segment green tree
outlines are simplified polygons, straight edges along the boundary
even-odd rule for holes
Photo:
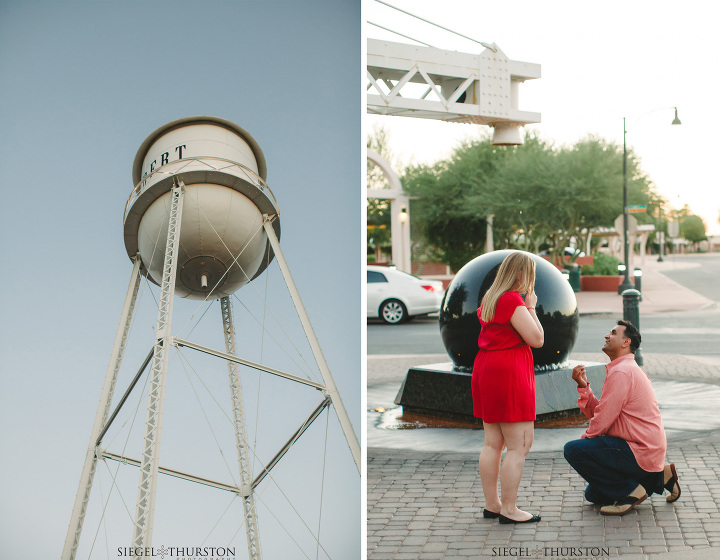
[[[595,227],[610,226],[622,211],[622,153],[618,147],[596,137],[587,137],[573,146],[561,149],[558,153],[558,184],[552,198],[554,209],[552,226],[555,228],[549,236],[552,241],[554,255],[561,255],[573,236],[579,240],[579,247],[585,246],[589,232]],[[634,158],[630,157],[628,161],[628,193],[635,193],[641,188],[632,172],[636,166]]]
[[[490,179],[498,166],[510,149],[491,146],[489,138],[463,143],[454,153],[450,160],[437,163],[433,166],[422,165],[407,167],[402,180],[405,189],[414,197],[413,204],[415,218],[413,224],[415,234],[420,236],[434,248],[438,257],[456,271],[473,258],[484,252],[486,236],[487,217],[493,213],[491,207],[483,203],[471,206],[468,201],[474,196],[487,192]]]
[[[558,162],[557,157],[551,146],[533,135],[528,135],[523,146],[508,151],[488,183],[484,192],[475,194],[469,198],[469,204],[474,207],[485,204],[489,206],[494,216],[493,224],[495,248],[516,248],[537,253],[555,229],[553,214],[556,209],[553,203],[554,192],[558,183]]]
[[[597,137],[589,137],[572,146],[558,148],[529,133],[523,146],[506,148],[492,147],[489,136],[461,145],[449,160],[430,166],[417,166],[406,169],[403,183],[418,200],[415,204],[418,226],[427,242],[436,247],[441,259],[455,269],[484,251],[486,219],[492,214],[494,248],[516,248],[537,252],[544,247],[550,247],[552,254],[560,257],[574,236],[584,246],[589,230],[598,226],[611,227],[622,211],[622,149]],[[642,171],[638,160],[631,150],[628,154],[628,204],[645,204],[652,212],[664,202],[654,191],[654,185]],[[641,215],[640,222],[653,220],[652,215]]]
[[[680,235],[695,245],[696,244],[707,239],[706,232],[706,228],[703,220],[699,216],[690,214],[683,218],[680,223]]]

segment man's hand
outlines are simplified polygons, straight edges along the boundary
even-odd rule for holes
[[[576,381],[578,387],[583,388],[587,387],[588,385],[586,374],[585,365],[577,365],[573,370],[572,375],[572,379]]]

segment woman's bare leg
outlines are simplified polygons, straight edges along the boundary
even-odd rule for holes
[[[490,511],[495,513],[499,513],[501,508],[501,503],[498,492],[498,484],[502,451],[505,446],[505,441],[499,424],[493,423],[484,423],[484,443],[479,460],[479,472],[481,479],[485,500],[485,508]]]
[[[521,479],[526,457],[533,442],[534,432],[534,425],[532,421],[512,423],[500,423],[499,426],[507,448],[507,452],[503,460],[500,474],[501,494],[501,514],[516,521],[523,521],[531,518],[532,514],[518,509],[516,504],[518,490]]]

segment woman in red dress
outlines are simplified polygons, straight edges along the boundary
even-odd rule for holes
[[[534,293],[535,275],[535,261],[528,255],[518,251],[507,256],[501,264],[494,282],[484,296],[477,312],[481,323],[481,331],[478,341],[479,350],[473,366],[472,385],[474,415],[482,419],[485,435],[483,448],[479,460],[479,470],[486,502],[484,517],[499,518],[502,524],[539,522],[540,517],[518,509],[516,500],[525,460],[533,441],[534,421],[536,417],[534,368],[531,347],[540,348],[544,341],[544,331],[534,311],[538,296]],[[501,467],[501,454],[506,446],[507,451]],[[501,494],[497,493],[500,480]]]

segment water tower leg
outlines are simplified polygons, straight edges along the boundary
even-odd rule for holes
[[[134,265],[121,316],[100,400],[89,443],[73,510],[61,558],[65,560],[71,560],[75,558],[97,465],[97,457],[96,453],[97,441],[107,421],[120,368],[124,354],[128,335],[132,319],[141,277],[140,271],[141,265],[141,258],[137,255],[134,260]]]
[[[242,402],[242,390],[236,363],[227,361],[234,420],[236,442],[241,478],[241,484],[243,488],[247,488],[247,495],[243,496],[248,549],[250,560],[256,560],[261,558],[257,522],[257,515],[253,495],[251,489],[252,477],[251,466],[248,455],[248,447],[245,420]],[[232,316],[232,307],[229,297],[225,296],[220,299],[224,332],[226,352],[236,357],[235,331]]]
[[[180,182],[172,187],[167,239],[166,244],[153,359],[151,373],[147,418],[140,469],[140,476],[133,539],[133,547],[151,547],[159,461],[159,454],[169,351],[170,347],[170,333],[178,255],[183,202],[184,184]]]
[[[327,393],[331,398],[358,471],[361,472],[361,451],[359,442],[325,359],[299,294],[280,246],[279,241],[272,226],[272,220],[266,219],[263,224],[288,289],[317,363],[325,383]]]

